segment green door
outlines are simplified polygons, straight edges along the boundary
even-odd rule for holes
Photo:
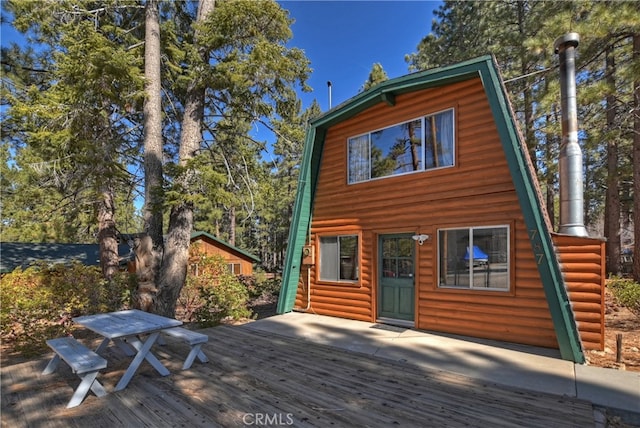
[[[378,317],[411,322],[414,322],[414,300],[415,296],[414,273],[414,250],[415,244],[410,235],[380,235],[379,240],[379,265],[378,282],[379,286],[378,301]]]

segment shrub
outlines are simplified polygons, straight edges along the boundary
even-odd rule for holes
[[[609,279],[607,285],[611,290],[614,296],[619,303],[629,309],[631,312],[640,317],[640,284],[631,279],[619,277],[616,276]]]
[[[45,340],[72,332],[72,317],[92,313],[118,310],[128,306],[130,301],[131,289],[134,285],[128,273],[119,273],[108,283],[102,276],[99,268],[85,266],[79,263],[70,265],[47,266],[43,264],[37,264],[24,270],[19,268],[0,278],[0,313],[1,337],[3,342],[12,345],[15,350],[26,356],[34,355],[46,349]]]
[[[273,295],[277,296],[279,293],[281,284],[281,280],[276,278],[268,279],[264,277],[264,275],[249,276],[245,275],[240,275],[236,278],[245,286],[249,293],[249,297],[252,299],[267,295]]]
[[[197,275],[192,273],[187,276],[186,284],[182,289],[178,304],[183,308],[185,321],[196,321],[203,327],[215,326],[225,319],[233,319],[250,318],[253,314],[248,308],[249,293],[247,289],[236,277],[228,271],[227,262],[220,256],[210,256],[192,249],[191,263],[197,262]]]

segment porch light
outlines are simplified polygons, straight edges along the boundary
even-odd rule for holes
[[[430,239],[430,235],[424,234],[419,234],[421,235],[415,234],[417,235],[413,235],[412,238],[413,240],[418,242],[419,245],[423,245],[424,241],[428,240]]]

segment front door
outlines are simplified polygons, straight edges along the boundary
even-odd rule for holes
[[[391,321],[398,320],[401,324],[414,323],[414,298],[415,294],[414,273],[414,251],[415,243],[410,235],[403,234],[401,235],[380,235],[379,239],[378,308],[378,318],[385,318]]]

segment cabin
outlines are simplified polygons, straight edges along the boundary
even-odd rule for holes
[[[296,311],[557,349],[563,359],[583,363],[585,349],[604,349],[604,240],[552,232],[536,176],[493,57],[486,56],[450,66],[424,71],[385,81],[321,115],[308,125],[277,313]]]
[[[209,256],[219,255],[225,260],[231,273],[235,275],[240,275],[249,276],[253,274],[253,264],[261,262],[259,258],[224,241],[219,239],[208,233],[201,231],[196,231],[191,234],[191,247],[197,246],[198,250]],[[197,274],[197,261],[190,260],[191,271]]]

